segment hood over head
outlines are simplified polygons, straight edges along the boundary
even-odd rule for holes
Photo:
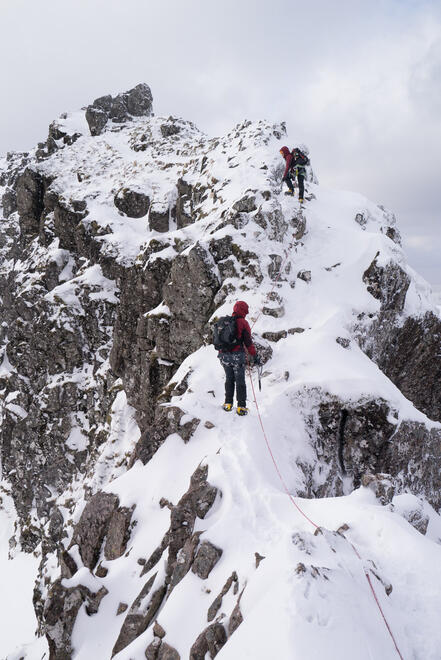
[[[248,314],[249,310],[248,304],[246,302],[242,301],[237,301],[234,306],[233,311],[233,313],[239,316],[244,317]]]
[[[291,153],[288,147],[284,146],[280,149],[280,152],[285,158]]]

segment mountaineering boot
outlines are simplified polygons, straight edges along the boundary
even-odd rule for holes
[[[232,409],[232,403],[224,403],[223,406],[223,410],[227,411],[231,411]]]
[[[294,196],[294,190],[288,190],[290,191],[286,191],[285,194],[286,195],[290,196]]]
[[[248,410],[246,407],[242,406],[238,406],[237,409],[237,414],[240,416],[244,416],[248,414]]]
[[[304,203],[304,199],[303,198],[299,198],[299,203],[302,204]]]

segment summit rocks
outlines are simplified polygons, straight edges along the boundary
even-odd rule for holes
[[[96,136],[101,134],[106,126],[109,120],[115,123],[123,123],[128,121],[131,117],[150,116],[152,113],[152,105],[153,99],[151,91],[148,85],[141,83],[134,88],[113,98],[110,94],[99,98],[86,108],[86,119],[88,123],[91,135]]]

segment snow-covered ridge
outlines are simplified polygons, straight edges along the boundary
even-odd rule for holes
[[[245,121],[223,138],[209,138],[186,120],[147,116],[107,125],[100,135],[90,136],[83,112],[64,116],[51,129],[56,146],[2,162],[3,208],[11,211],[3,224],[1,288],[5,318],[2,385],[4,437],[15,444],[2,443],[3,482],[17,503],[23,493],[13,561],[21,561],[23,547],[42,557],[36,601],[40,630],[49,640],[52,657],[117,658],[328,658],[330,647],[338,658],[399,657],[365,581],[363,566],[372,577],[377,594],[404,657],[436,660],[441,646],[435,606],[440,584],[440,538],[439,497],[439,408],[431,381],[437,368],[435,308],[427,284],[407,266],[394,215],[358,194],[325,189],[309,170],[305,207],[282,193],[280,145],[291,144],[283,125]],[[245,419],[223,412],[223,373],[209,340],[209,321],[230,311],[237,298],[248,301],[254,337],[265,362],[259,408],[274,456],[290,492],[324,532],[318,535],[292,505],[270,460],[249,389],[250,415]],[[7,657],[41,657],[42,641],[23,647],[28,638],[14,638],[21,648]],[[61,455],[65,456],[64,474],[55,468]],[[350,543],[356,544],[364,562],[356,558]],[[12,210],[15,191],[18,211]]]

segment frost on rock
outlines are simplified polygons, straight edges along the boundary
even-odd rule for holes
[[[2,502],[11,501],[11,530],[0,548],[15,561],[32,552],[40,560],[33,597],[38,635],[46,637],[51,658],[160,658],[269,657],[323,657],[331,647],[338,656],[365,660],[364,648],[374,657],[390,657],[390,644],[361,569],[367,567],[388,617],[393,620],[404,656],[436,660],[440,641],[436,596],[441,588],[440,559],[440,320],[425,283],[406,264],[394,215],[357,194],[326,190],[308,166],[306,204],[282,194],[280,146],[289,142],[284,124],[245,120],[221,137],[211,138],[183,118],[153,116],[150,87],[142,84],[123,94],[99,97],[86,110],[64,114],[50,125],[47,139],[29,153],[12,153],[0,160],[1,231],[0,236],[0,362]],[[248,418],[222,411],[224,374],[211,343],[212,323],[242,299],[249,304],[253,337],[262,362],[260,385],[251,371],[260,416],[283,486],[265,444],[248,380]],[[320,527],[316,536],[286,495],[286,488]],[[29,658],[48,652],[41,639],[30,643]],[[429,629],[432,646],[418,635],[422,627]],[[361,565],[351,544],[360,545]]]

